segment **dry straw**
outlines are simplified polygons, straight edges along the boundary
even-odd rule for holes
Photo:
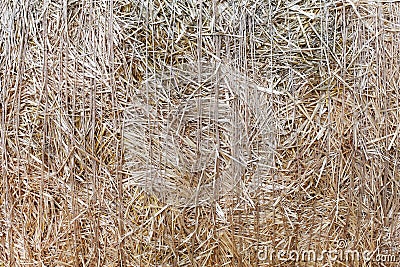
[[[257,257],[257,252],[266,247],[277,250],[328,250],[337,248],[339,241],[344,241],[347,249],[398,255],[400,233],[399,216],[399,150],[400,146],[399,73],[400,5],[395,1],[287,1],[235,0],[73,1],[0,1],[0,152],[1,156],[0,227],[0,265],[20,266],[294,266],[299,263]],[[365,261],[340,263],[326,260],[314,262],[312,266],[369,266]]]
[[[271,110],[270,95],[265,93],[279,94],[279,92],[253,84],[248,78],[234,71],[225,64],[220,62],[211,67],[201,63],[201,81],[196,81],[197,66],[194,64],[171,69],[167,75],[146,80],[143,86],[147,87],[145,103],[140,95],[131,103],[132,107],[126,110],[125,131],[126,160],[129,173],[126,185],[142,187],[150,194],[154,193],[164,202],[172,205],[193,207],[199,205],[210,204],[236,189],[253,191],[264,182],[266,186],[273,187],[268,180],[262,181],[262,177],[266,178],[273,163],[275,124]]]

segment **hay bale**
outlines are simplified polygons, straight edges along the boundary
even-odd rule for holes
[[[159,75],[152,79],[147,79],[139,89],[146,93],[137,97],[130,108],[126,110],[125,130],[126,162],[131,170],[128,184],[144,187],[148,193],[158,195],[163,202],[180,206],[208,205],[235,189],[255,191],[261,184],[272,187],[266,179],[273,164],[274,136],[276,132],[269,94],[280,93],[257,85],[244,75],[222,63],[212,65],[202,63],[201,68],[201,79],[196,81],[197,64],[179,66],[171,69],[168,74]]]
[[[95,266],[291,266],[302,263],[260,258],[258,252],[266,248],[285,251],[332,250],[341,245],[361,253],[367,250],[385,254],[397,254],[400,242],[399,207],[399,70],[400,4],[395,1],[258,1],[254,0],[194,1],[126,1],[26,1],[0,1],[0,187],[0,265]],[[317,261],[314,266],[334,265],[367,266],[367,262],[340,262]]]

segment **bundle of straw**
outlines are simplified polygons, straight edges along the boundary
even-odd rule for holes
[[[201,64],[201,75],[198,81],[196,75],[197,69],[195,64],[171,68],[164,76],[158,75],[153,80],[147,79],[139,90],[143,91],[144,95],[139,95],[126,111],[125,130],[126,162],[131,172],[126,184],[139,186],[146,189],[149,194],[155,193],[164,202],[175,205],[194,205],[209,204],[235,189],[254,191],[268,174],[269,168],[274,165],[272,161],[274,134],[276,133],[269,95],[264,92],[279,93],[252,83],[249,78],[231,69],[226,64],[221,63],[212,65]]]
[[[331,251],[340,248],[359,252],[374,251],[373,261],[337,259],[326,259],[304,264],[316,266],[394,266],[399,263],[375,255],[398,255],[400,242],[399,181],[400,116],[399,105],[399,74],[400,4],[395,1],[327,1],[305,0],[292,1],[230,0],[150,0],[140,1],[118,0],[83,1],[67,0],[21,1],[0,1],[0,98],[0,266],[296,266],[302,264],[294,259],[281,260],[278,256],[260,257],[260,251]]]

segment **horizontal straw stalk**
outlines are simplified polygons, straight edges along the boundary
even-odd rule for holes
[[[0,1],[0,152],[1,156],[0,231],[0,265],[23,266],[293,266],[296,262],[280,260],[277,256],[259,257],[267,249],[290,251],[347,249],[397,255],[400,243],[399,206],[399,150],[400,146],[399,71],[400,4],[394,1],[193,1],[123,1]],[[367,266],[368,262],[336,262],[325,259],[313,265]]]

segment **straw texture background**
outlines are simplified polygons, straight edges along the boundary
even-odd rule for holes
[[[260,259],[257,252],[266,247],[277,250],[328,250],[338,248],[338,241],[344,241],[347,249],[398,255],[400,242],[399,160],[400,136],[399,84],[400,80],[400,4],[396,1],[364,1],[170,0],[135,1],[113,0],[4,1],[0,0],[0,173],[0,265],[21,266],[297,266],[301,263]],[[393,266],[399,263],[333,262],[312,262],[316,266]]]

